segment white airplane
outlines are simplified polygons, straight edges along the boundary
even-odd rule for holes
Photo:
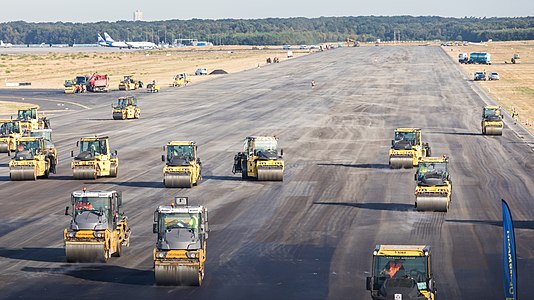
[[[4,43],[1,39],[0,42],[0,48],[8,48],[14,46],[10,43]]]
[[[123,48],[131,48],[131,46],[130,46],[124,42],[117,42],[112,39],[111,38],[107,33],[104,33],[106,37],[106,39],[102,38],[103,37],[99,34],[101,33],[97,33],[97,44],[101,46],[108,47],[114,47],[122,49]],[[108,39],[109,36],[109,41]]]
[[[151,49],[158,48],[158,47],[155,43],[149,42],[128,42],[130,41],[122,42],[115,42],[107,32],[104,32],[105,42],[109,44],[110,43],[116,48],[115,43],[124,44],[126,44],[128,48],[145,49]]]

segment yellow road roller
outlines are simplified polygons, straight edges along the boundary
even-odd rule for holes
[[[450,204],[452,191],[452,183],[448,169],[448,157],[444,156],[440,157],[428,157],[420,159],[414,179],[416,180],[417,184],[415,191],[415,206],[418,211],[438,211],[447,212]]]
[[[122,81],[120,81],[119,86],[118,85],[119,90],[135,90],[139,88],[142,88],[143,84],[141,81],[138,81],[134,80],[134,76],[132,75],[125,75]]]
[[[391,169],[406,168],[410,168],[417,166],[419,158],[430,156],[431,152],[430,146],[422,141],[422,133],[420,128],[396,128],[394,134],[395,134],[389,154],[389,164]]]
[[[174,80],[172,84],[171,83],[172,87],[177,87],[186,86],[189,82],[190,84],[190,80],[186,73],[181,73],[174,76]]]
[[[163,169],[163,182],[166,188],[190,188],[194,185],[197,185],[201,179],[201,162],[197,155],[197,146],[195,142],[191,141],[171,141],[165,146],[163,148],[167,155],[162,155],[161,160],[167,163]]]
[[[14,120],[0,120],[0,153],[7,153],[16,151],[17,141],[23,134],[24,130],[22,126],[20,121]]]
[[[235,173],[241,172],[243,179],[255,178],[260,181],[283,181],[284,162],[282,158],[283,153],[283,149],[280,150],[280,156],[278,153],[278,138],[273,136],[248,136],[244,142],[244,152],[239,152],[234,157],[234,162],[232,172]]]
[[[501,112],[501,108],[498,106],[487,106],[483,108],[481,125],[482,129],[482,134],[487,135],[502,135],[503,127],[504,127],[503,116]]]
[[[10,175],[10,179],[13,181],[28,180],[35,180],[39,177],[48,178],[50,173],[56,173],[57,159],[57,154],[53,144],[45,144],[45,140],[41,137],[20,137],[17,142],[17,148],[14,157],[9,161]]]
[[[74,94],[76,90],[75,82],[71,80],[65,80],[64,85],[64,93],[67,94]]]
[[[67,262],[106,262],[113,255],[118,257],[122,255],[123,250],[123,246],[128,247],[131,233],[131,229],[128,225],[128,219],[124,214],[122,208],[122,197],[121,192],[113,191],[87,191],[85,188],[81,191],[76,191],[71,194],[71,205],[66,207],[65,214],[71,217],[70,226],[64,230],[64,241],[66,258]]]
[[[40,129],[46,129],[50,128],[50,120],[43,116],[41,119],[38,115],[38,108],[34,107],[32,108],[22,109],[18,109],[17,114],[17,120],[21,122],[21,125],[29,130]]]
[[[160,91],[160,86],[157,84],[155,80],[151,83],[147,84],[146,89],[147,87],[147,92],[152,93],[156,93]]]
[[[371,276],[366,278],[366,285],[371,294],[372,300],[399,299],[426,300],[435,300],[437,291],[431,263],[431,253],[430,246],[424,245],[377,245],[373,253],[373,258]]]
[[[135,119],[139,119],[140,115],[140,109],[137,104],[137,100],[135,96],[129,96],[123,97],[118,98],[116,106],[112,104],[113,111],[112,109],[112,115],[114,120]]]
[[[76,143],[79,148],[79,154],[74,157],[74,152],[71,152],[71,155],[74,159],[71,164],[74,179],[95,179],[98,177],[117,177],[118,171],[119,161],[116,150],[112,152],[110,151],[109,138],[105,136],[100,137],[97,136],[93,137],[83,137]]]
[[[153,232],[157,234],[157,239],[156,246],[153,252],[155,279],[156,285],[174,285],[197,286],[201,286],[204,276],[204,267],[206,259],[206,242],[208,238],[209,227],[208,226],[208,209],[202,206],[189,206],[187,198],[176,197],[173,204],[158,207],[154,214]]]

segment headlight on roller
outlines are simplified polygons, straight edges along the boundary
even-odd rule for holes
[[[157,252],[157,257],[162,259],[165,258],[166,255],[165,252],[159,252],[158,254]]]
[[[186,256],[189,258],[197,258],[197,253],[195,252],[186,252]]]
[[[99,238],[105,237],[103,236],[105,235],[101,232],[95,232],[93,233],[94,237]]]
[[[68,237],[73,238],[77,235],[76,234],[75,232],[69,232],[68,235]]]

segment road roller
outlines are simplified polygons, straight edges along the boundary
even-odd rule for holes
[[[16,151],[17,139],[23,135],[23,128],[20,121],[14,120],[0,120],[0,153],[7,153]]]
[[[410,168],[417,166],[419,158],[430,156],[431,152],[430,146],[422,141],[422,131],[418,128],[396,128],[394,134],[394,140],[392,140],[392,145],[389,151],[389,164],[391,169]]]
[[[137,100],[135,96],[129,96],[123,97],[118,98],[116,106],[112,104],[112,115],[114,120],[135,119],[139,119],[140,115],[140,108],[138,107]]]
[[[77,147],[79,147],[79,154],[75,157],[73,150],[70,155],[74,158],[71,164],[74,179],[97,179],[97,177],[117,177],[118,173],[119,160],[117,155],[117,151],[110,151],[109,142],[109,138],[106,136],[97,136],[93,137],[82,137],[77,143]]]
[[[170,205],[159,206],[154,213],[154,217],[153,232],[157,234],[157,239],[156,246],[153,252],[155,279],[156,285],[174,285],[197,286],[201,286],[204,276],[204,266],[206,258],[206,242],[208,238],[208,210],[202,206],[188,205],[188,198],[182,197],[176,197],[173,203]]]
[[[70,206],[66,207],[64,214],[71,217],[70,226],[64,229],[64,241],[66,258],[67,262],[106,262],[113,255],[118,257],[122,256],[123,247],[128,247],[131,233],[131,229],[128,225],[128,219],[124,214],[122,207],[122,193],[117,191],[87,191],[85,188],[80,191],[76,191],[71,194],[71,199]]]
[[[21,122],[23,127],[27,128],[28,130],[41,129],[46,129],[51,128],[50,124],[50,120],[43,116],[41,119],[38,115],[38,108],[34,107],[32,108],[22,109],[18,109],[17,114],[17,120]]]
[[[501,112],[501,108],[498,106],[484,106],[482,114],[482,123],[481,121],[482,133],[484,135],[502,135],[503,127],[504,127],[503,116]]]
[[[234,162],[232,172],[235,173],[241,172],[242,176],[242,179],[252,179],[254,178],[260,181],[283,181],[284,162],[282,158],[283,153],[283,149],[280,150],[280,156],[278,153],[278,138],[274,136],[250,136],[245,138],[243,152],[238,152],[234,157]]]
[[[418,211],[438,211],[447,212],[450,204],[452,191],[452,183],[448,169],[448,156],[443,156],[441,157],[426,157],[420,159],[414,178],[416,180],[417,184],[415,191],[415,206]]]
[[[432,270],[430,245],[376,245],[373,254],[373,259],[371,272],[371,276],[366,278],[366,287],[370,292],[373,300],[397,299],[422,300],[435,300],[437,291],[435,281]]]
[[[170,141],[163,149],[168,154],[161,157],[162,161],[167,163],[163,169],[163,182],[166,188],[191,188],[192,186],[197,185],[201,179],[201,162],[197,155],[197,146],[195,142],[191,141]]]
[[[13,181],[30,180],[35,180],[39,177],[48,178],[50,173],[56,173],[57,159],[57,155],[55,147],[51,144],[46,144],[44,139],[41,137],[20,137],[17,142],[17,148],[15,154],[9,162],[10,174],[10,179]]]

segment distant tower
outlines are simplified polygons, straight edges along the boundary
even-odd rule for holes
[[[143,12],[139,10],[136,10],[133,15],[133,20],[136,21],[143,21]]]

